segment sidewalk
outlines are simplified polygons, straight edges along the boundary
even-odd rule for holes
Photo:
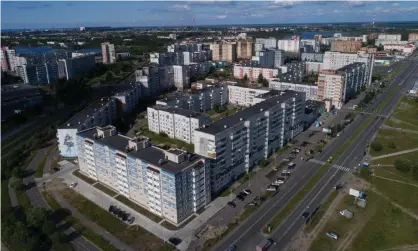
[[[413,148],[415,149],[406,150],[393,153],[379,156],[376,157],[372,157],[371,160],[375,160],[389,157],[400,155],[412,152],[418,151],[418,148]]]
[[[71,212],[72,216],[79,220],[82,225],[90,229],[111,243],[112,245],[121,250],[128,251],[135,251],[131,247],[124,243],[93,222],[88,219],[87,217],[80,213],[71,205],[56,191],[55,190],[52,194],[63,209],[64,208],[69,209]]]
[[[384,125],[383,124],[382,129],[390,130],[394,130],[408,133],[418,134],[418,131],[406,129],[398,128],[391,127],[391,126]]]

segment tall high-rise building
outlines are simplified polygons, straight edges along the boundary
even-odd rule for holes
[[[115,63],[116,61],[116,54],[114,46],[114,44],[110,44],[109,42],[105,42],[101,44],[102,52],[102,56],[103,64],[108,64]]]
[[[282,50],[286,52],[298,53],[300,50],[300,40],[296,40],[296,39],[294,40],[278,40],[278,49]]]
[[[89,71],[91,69],[95,66],[95,55],[83,55],[85,56],[74,57],[76,58],[63,59],[59,59],[57,63],[58,63],[58,78],[66,78],[67,80],[83,72]]]
[[[214,43],[210,45],[210,49],[212,50],[212,59],[215,60],[226,61],[231,63],[236,61],[237,55],[237,44],[234,42],[229,42],[221,41],[223,42]]]
[[[237,45],[237,58],[240,59],[251,59],[252,55],[252,46],[253,44],[251,40],[238,40]]]

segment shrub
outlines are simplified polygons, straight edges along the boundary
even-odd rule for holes
[[[374,151],[378,152],[382,150],[383,148],[382,144],[378,142],[373,142],[371,143],[371,147]]]
[[[411,171],[411,167],[409,163],[407,161],[403,160],[402,160],[396,159],[398,160],[395,160],[394,164],[396,169],[402,172],[407,173]]]

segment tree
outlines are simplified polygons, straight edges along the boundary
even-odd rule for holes
[[[46,220],[48,215],[48,212],[43,208],[38,207],[34,207],[34,208],[29,209],[26,215],[27,221],[30,226],[35,227],[41,227]]]
[[[398,159],[394,161],[395,168],[400,171],[406,173],[410,172],[411,171],[411,167],[409,163],[407,161],[399,159]]]
[[[371,143],[371,147],[374,151],[378,152],[382,150],[383,148],[382,144],[378,142],[373,142]]]
[[[268,80],[264,78],[262,83],[263,87],[269,87],[269,81]]]
[[[13,176],[20,179],[22,178],[24,173],[22,169],[19,167],[15,167],[13,170]]]
[[[19,191],[24,191],[26,187],[22,180],[23,179],[19,179],[15,181],[13,185],[16,190]]]
[[[244,82],[247,82],[248,81],[248,77],[246,73],[243,78]]]
[[[257,82],[261,84],[262,83],[263,83],[264,78],[263,77],[261,73],[260,73],[258,77],[258,81]]]

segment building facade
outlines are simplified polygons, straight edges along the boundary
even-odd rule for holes
[[[211,186],[213,194],[219,193],[235,180],[242,174],[249,171],[263,160],[267,158],[282,147],[303,130],[303,119],[305,98],[303,93],[298,93],[290,91],[286,91],[265,100],[239,112],[212,123],[205,127],[195,131],[195,140],[194,144],[196,153],[206,157],[210,168],[211,178]]]
[[[228,85],[228,102],[231,104],[246,107],[252,106],[254,97],[268,92],[271,90],[261,89],[257,89],[239,86],[233,85]]]
[[[212,51],[212,58],[213,60],[230,62],[231,63],[235,62],[237,58],[237,46],[236,42],[230,42],[223,41],[219,42],[210,44],[210,48]]]
[[[240,79],[244,79],[245,75],[246,75],[249,80],[253,81],[257,80],[260,74],[265,78],[271,78],[276,77],[279,73],[279,69],[271,68],[266,68],[256,67],[246,66],[238,64],[234,64],[233,72],[234,78]]]
[[[253,52],[253,48],[252,50],[253,44],[252,40],[238,40],[237,43],[237,59],[251,59]]]
[[[95,55],[82,55],[84,56],[80,56],[67,59],[59,59],[57,63],[58,65],[58,77],[61,78],[66,78],[67,80],[84,72],[86,72],[94,68],[95,64]]]
[[[323,62],[324,54],[322,53],[301,53],[301,61],[314,62]]]
[[[361,49],[362,45],[362,41],[358,41],[348,40],[347,41],[341,40],[333,40],[331,43],[331,51],[347,53],[355,53]]]
[[[294,40],[278,40],[278,49],[282,50],[286,52],[299,53],[300,51],[300,40],[296,40],[296,39]]]
[[[275,90],[284,91],[289,90],[306,93],[305,94],[306,96],[306,100],[317,100],[318,98],[317,94],[318,90],[318,86],[316,85],[299,84],[283,82],[280,82],[279,79],[268,79],[269,83],[269,88]]]
[[[114,44],[110,44],[109,42],[105,42],[101,44],[103,65],[104,64],[111,64],[116,62],[116,53],[115,49]]]
[[[183,65],[173,65],[172,68],[173,68],[174,80],[174,85],[178,90],[182,90],[188,88],[190,88],[190,67]]]
[[[194,130],[203,126],[210,123],[211,121],[209,116],[204,114],[198,113],[188,110],[168,106],[157,105],[147,108],[148,127],[150,131],[157,133],[167,133],[168,137],[178,139],[188,143],[194,143]]]
[[[263,49],[277,49],[277,39],[275,38],[256,38],[255,44],[262,44]]]
[[[208,204],[211,199],[209,183],[210,171],[207,167],[205,159],[199,156],[176,149],[164,150],[151,145],[148,138],[130,138],[116,134],[116,128],[109,126],[86,130],[77,134],[77,143],[79,150],[79,166],[82,173],[116,191],[154,214],[159,216],[176,225],[182,222]]]

